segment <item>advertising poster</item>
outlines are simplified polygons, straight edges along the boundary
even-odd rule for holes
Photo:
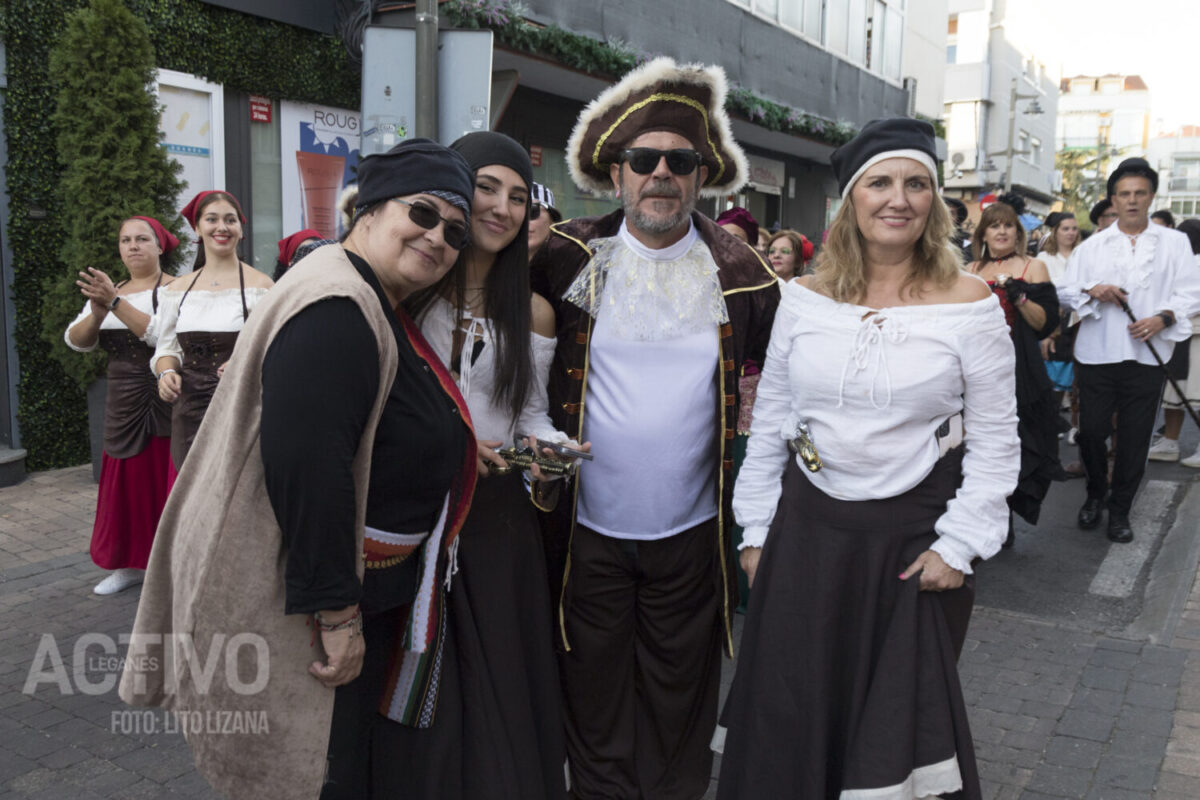
[[[160,125],[164,138],[163,144],[171,159],[182,165],[181,178],[184,184],[175,206],[180,209],[197,191],[224,188],[224,140],[222,98],[222,88],[191,75],[167,70],[159,70],[156,82],[158,100],[162,106]],[[195,244],[188,236],[182,244],[182,264],[191,264]]]
[[[282,207],[284,236],[305,228],[317,230],[324,238],[336,238],[343,231],[336,205],[342,189],[353,180],[359,156],[361,136],[361,119],[358,112],[330,107],[284,101],[280,103],[280,125],[282,172]]]

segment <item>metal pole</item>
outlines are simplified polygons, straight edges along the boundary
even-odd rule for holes
[[[1014,77],[1011,81],[1011,89],[1008,122],[1008,131],[1006,153],[1006,174],[1004,191],[1007,193],[1011,192],[1013,179],[1014,139],[1015,127],[1016,103],[1018,99],[1018,79]]]
[[[415,80],[416,86],[415,131],[415,136],[438,140],[438,21],[437,0],[416,0],[415,6],[416,14],[415,38],[416,50]]]

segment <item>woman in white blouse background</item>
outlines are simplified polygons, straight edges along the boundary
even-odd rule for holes
[[[163,272],[161,261],[180,242],[155,218],[135,216],[122,221],[118,236],[118,251],[130,278],[114,283],[104,271],[90,267],[80,273],[77,283],[86,301],[83,309],[65,332],[65,342],[73,351],[88,352],[99,346],[108,355],[104,444],[96,512],[90,551],[94,563],[112,572],[92,590],[98,595],[114,594],[142,582],[155,533],[168,493],[170,410],[158,397],[153,377],[145,367],[158,338],[160,294],[174,279]]]
[[[215,391],[222,368],[231,355],[236,338],[250,311],[274,283],[269,277],[240,260],[237,248],[244,235],[245,218],[235,197],[224,191],[202,191],[180,212],[198,234],[197,254],[192,275],[180,277],[163,295],[160,336],[151,364],[162,399],[173,404],[172,421],[171,461],[175,474],[179,471]]]
[[[933,129],[917,119],[875,120],[832,156],[844,199],[814,273],[785,284],[757,394],[748,452],[735,489],[734,514],[745,530],[741,560],[753,584],[736,674],[722,720],[727,729],[718,798],[794,797],[907,798],[954,794],[978,799],[980,788],[956,664],[973,602],[972,563],[997,553],[1007,533],[1006,496],[1015,488],[1019,466],[1013,349],[1001,307],[984,282],[961,271],[957,254],[950,249],[951,219],[938,194]],[[808,437],[822,464],[813,472],[788,447]]]

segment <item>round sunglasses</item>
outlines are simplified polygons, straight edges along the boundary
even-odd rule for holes
[[[461,250],[469,244],[469,229],[464,223],[442,217],[432,206],[419,202],[411,202],[396,198],[390,198],[396,202],[408,207],[408,217],[414,223],[427,230],[433,230],[441,223],[443,227],[443,242],[453,249]]]
[[[652,173],[657,167],[661,159],[665,158],[668,169],[675,175],[683,176],[691,173],[701,164],[702,156],[698,151],[684,148],[665,150],[641,147],[624,149],[620,154],[621,161],[628,163],[634,173],[644,175]]]

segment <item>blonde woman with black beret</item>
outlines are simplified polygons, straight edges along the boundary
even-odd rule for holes
[[[727,727],[718,798],[909,798],[954,794],[979,799],[979,783],[955,661],[964,639],[973,599],[972,564],[999,551],[1007,529],[1006,495],[1014,488],[1019,467],[1013,349],[1001,307],[984,282],[963,272],[949,242],[953,224],[937,190],[933,130],[926,122],[898,119],[874,121],[832,156],[844,199],[813,273],[785,284],[757,394],[748,452],[734,492],[734,514],[745,529],[741,561],[752,581],[746,626],[723,722]]]

